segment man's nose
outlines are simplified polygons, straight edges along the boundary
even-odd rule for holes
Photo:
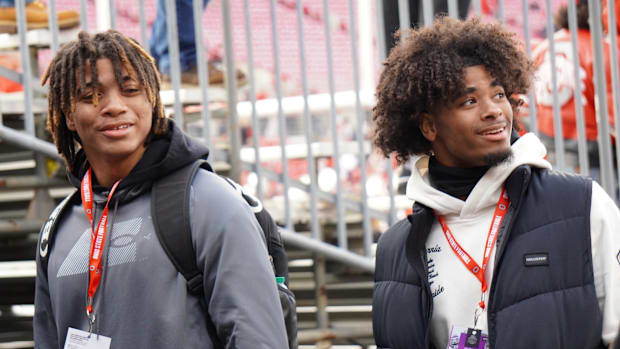
[[[123,113],[127,110],[127,106],[120,92],[114,91],[109,91],[104,98],[104,106],[101,112],[106,116],[114,117],[119,115]]]
[[[482,108],[481,118],[484,119],[492,119],[500,117],[502,114],[502,110],[498,104],[493,99],[489,98],[486,98],[482,103]]]

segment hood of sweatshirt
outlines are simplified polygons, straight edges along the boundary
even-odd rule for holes
[[[406,196],[410,199],[431,208],[441,215],[458,215],[464,218],[475,214],[480,210],[497,203],[499,192],[505,181],[514,169],[522,165],[529,165],[533,167],[552,169],[550,163],[544,159],[546,155],[546,149],[540,140],[533,133],[528,133],[516,140],[511,146],[513,154],[510,159],[496,166],[490,168],[477,183],[465,201],[445,193],[433,187],[430,182],[428,171],[429,156],[425,155],[416,159],[412,174],[407,183]]]
[[[205,145],[185,134],[173,121],[169,119],[169,130],[163,135],[154,137],[148,145],[146,150],[141,159],[125,178],[121,180],[114,196],[124,202],[131,200],[149,190],[154,181],[174,171],[199,159],[207,159],[209,151]],[[73,186],[79,189],[82,178],[90,166],[83,149],[78,152],[76,160],[72,167],[73,171],[68,174],[68,179]],[[94,193],[106,193],[109,189],[93,183],[93,189]]]

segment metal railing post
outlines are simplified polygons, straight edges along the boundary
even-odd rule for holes
[[[276,96],[278,100],[278,128],[280,139],[282,170],[282,174],[281,178],[283,185],[283,196],[285,207],[285,225],[287,228],[292,230],[291,208],[288,192],[289,192],[290,184],[288,166],[288,159],[286,153],[286,138],[287,140],[286,122],[282,107],[282,96],[281,73],[279,51],[278,43],[277,24],[276,5],[275,0],[270,0],[270,9],[272,24],[272,39],[274,63],[274,69],[276,88]]]
[[[252,112],[251,112],[253,145],[255,156],[253,166],[253,170],[257,177],[257,185],[256,190],[257,196],[260,200],[264,200],[263,194],[262,181],[263,180],[259,146],[260,146],[259,132],[260,132],[257,113],[256,104],[255,77],[253,52],[252,43],[252,37],[249,0],[244,0],[245,30],[246,28],[246,43],[248,55],[248,66],[250,98]]]
[[[169,57],[170,63],[170,70],[168,73],[171,79],[172,85],[174,92],[174,118],[181,129],[185,129],[184,120],[180,95],[181,75],[179,46],[178,41],[178,25],[177,21],[175,0],[165,0],[166,18]]]
[[[110,21],[110,28],[112,29],[116,29],[116,17],[115,0],[107,0],[109,1]]]
[[[304,111],[303,115],[305,127],[305,136],[307,144],[307,151],[306,158],[308,165],[310,181],[310,195],[311,218],[311,229],[313,238],[322,240],[321,229],[318,222],[317,197],[316,198],[317,188],[317,173],[312,149],[312,145],[314,138],[313,125],[308,103],[308,87],[306,67],[306,56],[304,46],[303,19],[303,12],[301,0],[297,0],[297,6],[298,38],[300,57],[300,67],[302,82],[302,89],[304,104]]]
[[[88,30],[87,15],[87,0],[80,0],[80,25],[82,30]]]
[[[27,41],[26,35],[27,31],[25,4],[25,0],[16,0],[15,4],[17,12],[17,25],[20,44],[20,50],[22,71],[23,77],[22,81],[25,99],[25,110],[24,114],[25,118],[25,122],[24,127],[28,135],[35,136],[35,126],[32,108],[33,97],[32,84],[32,80],[30,47]]]
[[[383,4],[383,0],[376,0],[375,2],[377,25],[377,48],[379,52],[379,64],[381,68],[382,64],[386,57],[386,42],[384,12]],[[327,23],[327,16],[326,21]]]
[[[408,28],[411,28],[411,22],[409,5],[409,0],[398,0],[399,23],[401,35],[407,35]],[[412,20],[417,21],[417,18]]]
[[[51,46],[52,56],[54,56],[59,49],[58,34],[58,22],[56,12],[56,0],[48,0],[48,24],[51,35]]]
[[[379,59],[379,70],[381,69],[382,65],[386,58],[385,29],[384,25],[383,2],[382,0],[376,0],[377,14],[377,25],[378,29],[377,34],[377,43]],[[388,192],[390,203],[390,209],[388,223],[391,227],[396,221],[396,214],[395,199],[394,195],[396,194],[393,181],[393,173],[392,160],[390,156],[385,162],[385,167],[388,179]],[[453,6],[456,8],[455,0],[450,0],[451,3],[454,2]]]
[[[343,195],[342,188],[341,170],[340,163],[340,147],[338,135],[338,128],[335,97],[335,87],[333,63],[333,53],[330,24],[330,16],[328,4],[328,0],[323,0],[324,16],[324,21],[326,44],[328,72],[328,85],[330,97],[330,108],[331,134],[333,146],[334,169],[336,173],[336,187],[335,204],[337,212],[337,236],[338,246],[345,250],[348,248],[347,233],[345,218],[345,212],[342,200]],[[380,4],[383,0],[377,0]],[[383,41],[385,36],[381,36]]]
[[[496,13],[497,18],[501,23],[505,23],[505,17],[504,4],[504,0],[498,0],[497,3],[498,4],[497,15]]]
[[[529,0],[522,0],[522,5],[524,25],[524,33],[526,48],[527,55],[531,60],[532,56],[531,39],[531,35],[529,25],[529,18],[528,14],[529,10]],[[538,136],[537,116],[536,103],[535,95],[532,87],[528,94],[529,101],[528,105],[529,109],[529,113],[530,131]]]
[[[448,12],[449,16],[453,18],[457,18],[459,17],[458,10],[457,0],[448,0]]]
[[[620,117],[620,90],[619,71],[618,64],[619,60],[618,55],[618,51],[614,48],[618,48],[617,35],[615,35],[615,31],[617,20],[615,10],[615,0],[608,0],[608,27],[610,42],[610,59],[612,84],[613,102],[614,120],[616,143],[616,162],[620,157],[620,144],[619,146],[620,129],[618,126],[618,120]],[[617,185],[620,184],[620,162],[618,162],[617,174],[618,176],[618,181]]]
[[[589,22],[592,35],[592,44],[594,55],[594,83],[596,99],[596,110],[598,133],[599,154],[601,169],[601,180],[602,186],[611,197],[615,197],[615,189],[611,150],[610,129],[609,123],[606,87],[606,77],[604,65],[604,53],[600,3],[597,1],[588,1],[589,13],[590,18]]]
[[[314,271],[315,291],[315,300],[317,311],[317,328],[322,329],[327,329],[329,326],[329,317],[327,311],[328,304],[326,278],[326,260],[322,255],[315,253],[313,255],[314,262],[313,267]]]
[[[234,180],[240,182],[241,169],[240,152],[241,146],[239,124],[237,110],[237,92],[236,71],[234,57],[232,27],[230,4],[229,0],[222,0],[222,11],[224,30],[224,41],[226,72],[226,84],[228,97],[229,113],[228,117],[230,137],[231,150],[229,154],[230,166],[231,166],[230,177]]]
[[[476,16],[480,16],[482,15],[481,4],[481,0],[473,0],[474,9],[474,13]]]
[[[204,38],[203,37],[202,23],[203,11],[203,0],[193,0],[192,4],[193,8],[193,15],[197,66],[202,105],[201,113],[202,125],[202,136],[207,146],[211,146],[211,132],[210,128],[211,116],[209,106],[209,96],[208,91],[209,87],[208,68]]]
[[[106,31],[112,27],[111,20],[112,20],[111,15],[111,7],[109,1],[111,0],[95,0],[95,8],[97,28],[98,31]]]
[[[355,95],[356,125],[356,136],[359,148],[360,183],[362,207],[362,222],[364,241],[364,251],[367,256],[371,256],[372,235],[368,211],[367,179],[366,158],[364,142],[364,133],[363,128],[366,123],[366,119],[362,110],[359,87],[359,67],[357,50],[356,23],[354,15],[354,2],[349,0],[350,37],[351,42],[352,62]]]
[[[571,35],[573,66],[574,82],[575,80],[573,96],[575,103],[577,129],[578,135],[578,147],[579,169],[580,174],[587,176],[589,175],[589,161],[586,141],[587,141],[586,137],[584,113],[582,101],[580,66],[580,60],[578,50],[578,40],[577,36],[578,26],[576,15],[576,5],[574,1],[569,1],[568,6],[568,10],[569,28]]]
[[[422,1],[423,7],[423,18],[424,26],[428,26],[432,25],[434,17],[434,11],[433,0],[424,0]]]
[[[139,5],[138,3],[139,9],[139,17],[140,33],[141,43],[144,49],[148,52],[150,52],[150,47],[149,42],[147,36],[147,30],[145,14],[145,0],[139,0]]]
[[[552,14],[551,0],[546,0],[547,21],[546,26],[546,31],[549,44],[550,68],[551,72],[553,111],[555,143],[555,158],[557,167],[562,170],[566,169],[566,165],[564,155],[564,138],[562,118],[560,111],[558,92],[556,62],[555,50],[554,33]]]

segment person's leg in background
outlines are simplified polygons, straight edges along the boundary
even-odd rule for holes
[[[48,10],[46,5],[42,2],[38,0],[26,0],[26,17],[28,29],[37,29],[48,28]],[[14,0],[0,0],[0,33],[17,33],[17,15]],[[57,11],[58,23],[59,29],[67,29],[79,25],[79,14],[75,11],[69,10]]]
[[[383,10],[384,24],[386,56],[387,57],[392,48],[396,45],[396,40],[394,37],[394,33],[400,29],[399,9],[398,0],[383,0]],[[419,18],[419,13],[420,5],[418,0],[409,0],[409,15],[411,26],[416,28]]]
[[[194,25],[193,9],[192,0],[175,0],[178,33],[181,70],[186,71],[196,66],[196,55]],[[169,48],[167,28],[167,22],[165,0],[157,0],[157,14],[153,26],[150,41],[150,48],[151,54],[156,60],[161,74],[170,74],[170,65]],[[203,0],[203,10],[206,6],[209,0]]]
[[[192,0],[175,0],[176,6],[179,50],[180,56],[181,78],[182,84],[199,85],[197,70],[194,23]],[[157,62],[158,67],[164,82],[170,82],[170,61],[166,14],[165,0],[157,0],[157,13],[155,21],[153,25],[150,41],[150,52]],[[204,62],[199,64],[208,64],[209,84],[219,84],[223,83],[224,77],[223,71],[211,63]],[[206,7],[209,0],[203,0],[203,9]]]
[[[471,1],[472,0],[459,0],[458,3],[458,14],[459,18],[463,19],[467,18]]]
[[[394,35],[395,32],[400,29],[400,25],[398,5],[398,0],[383,0],[383,9],[384,25],[386,48],[386,56],[389,55],[390,50],[395,46],[396,42]],[[409,11],[411,27],[415,28],[423,24],[423,19],[422,2],[418,0],[409,0]],[[434,15],[443,14],[448,14],[448,0],[433,0],[433,11]],[[467,17],[471,0],[458,0],[457,2],[459,18],[464,19]]]
[[[465,19],[468,13],[471,0],[457,0],[457,11],[459,19]],[[448,1],[446,0],[434,0],[434,15],[441,14],[449,14]]]

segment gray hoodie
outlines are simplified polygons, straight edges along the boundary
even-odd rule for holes
[[[155,235],[150,208],[150,188],[153,181],[197,159],[207,157],[209,151],[199,143],[193,141],[172,124],[167,136],[154,139],[149,145],[142,159],[121,183],[110,204],[110,219],[105,250],[102,281],[95,296],[94,306],[96,317],[94,332],[111,338],[111,348],[214,348],[213,342],[207,330],[205,314],[199,299],[188,293],[186,281],[170,261]],[[249,207],[222,178],[201,169],[192,182],[190,205],[190,221],[196,261],[204,276],[204,293],[209,315],[217,330],[218,336],[226,348],[287,348],[286,334],[274,276],[259,226]],[[85,312],[88,281],[87,269],[91,230],[80,201],[70,204],[57,229],[51,244],[47,273],[38,262],[35,299],[34,334],[35,348],[63,348],[69,327],[88,331],[88,320]],[[95,223],[99,220],[106,199],[107,189],[95,186]],[[69,178],[77,188],[84,172],[89,166],[82,155]]]

